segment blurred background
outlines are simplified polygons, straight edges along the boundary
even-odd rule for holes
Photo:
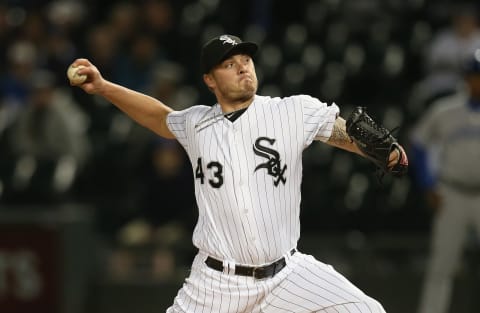
[[[161,139],[134,123],[106,101],[69,86],[65,73],[69,64],[78,57],[87,57],[99,68],[105,78],[153,96],[178,110],[197,104],[212,105],[215,100],[201,80],[199,61],[201,44],[212,37],[226,32],[259,43],[261,48],[255,59],[261,95],[282,96],[303,93],[340,106],[344,117],[356,106],[367,106],[369,113],[395,133],[409,153],[411,129],[434,100],[454,92],[460,80],[460,59],[480,45],[480,32],[477,25],[478,3],[434,0],[300,0],[294,1],[252,0],[240,1],[200,0],[79,1],[71,0],[2,0],[0,7],[0,211],[0,311],[6,313],[92,313],[163,312],[171,303],[186,274],[195,251],[190,238],[196,219],[191,167],[182,148],[174,141]],[[401,180],[385,177],[379,183],[371,162],[316,142],[304,152],[301,250],[329,263],[367,293],[382,302],[388,313],[416,312],[428,257],[432,214],[414,170]],[[480,277],[478,242],[474,237],[468,241],[455,281],[451,312],[478,312]]]

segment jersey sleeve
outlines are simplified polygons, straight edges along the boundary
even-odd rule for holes
[[[168,114],[167,119],[167,125],[169,129],[174,135],[181,145],[187,150],[188,146],[187,133],[187,118],[189,109],[181,111],[174,111]]]
[[[211,113],[212,108],[208,106],[196,105],[181,111],[174,111],[168,114],[166,122],[169,129],[174,135],[179,142],[185,149],[188,154],[189,150],[189,145],[193,140],[195,124],[201,120],[207,117],[209,113]]]
[[[303,96],[302,99],[303,119],[304,127],[304,141],[306,146],[310,145],[313,140],[327,141],[331,135],[335,121],[339,114],[339,109],[336,104],[328,105],[315,98],[308,96]]]

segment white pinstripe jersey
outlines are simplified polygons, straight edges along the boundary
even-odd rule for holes
[[[280,257],[296,245],[300,235],[300,212],[302,168],[302,151],[315,139],[326,141],[330,136],[339,110],[335,103],[329,106],[310,96],[301,95],[284,98],[274,98],[256,95],[253,102],[243,114],[233,122],[225,118],[219,105],[210,106],[195,106],[182,111],[173,112],[168,115],[167,122],[169,128],[186,150],[194,171],[196,198],[199,210],[199,218],[193,234],[193,243],[199,249],[218,259],[244,264],[259,264],[268,263]]]

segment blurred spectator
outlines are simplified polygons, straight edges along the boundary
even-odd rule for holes
[[[478,164],[480,157],[480,48],[475,52],[475,59],[469,62],[464,75],[466,88],[451,96],[440,99],[433,103],[417,124],[413,134],[414,166],[418,183],[425,191],[428,203],[434,212],[434,220],[432,232],[430,259],[426,269],[426,276],[419,309],[419,313],[447,313],[452,292],[452,285],[457,268],[471,228],[475,228],[478,235],[480,231],[480,168]]]
[[[77,29],[83,36],[84,30],[82,28],[85,18],[87,10],[85,6],[81,1],[67,0],[59,0],[50,2],[47,6],[44,14],[47,18],[48,22],[48,33],[46,38],[42,39],[46,66],[55,73],[58,81],[65,81],[65,70],[69,65],[78,55],[78,43],[75,41]]]
[[[82,24],[86,16],[87,11],[87,7],[82,1],[70,0],[58,0],[56,1],[52,1],[48,4],[46,14],[49,20],[52,25],[57,31],[61,31],[66,34],[72,35],[75,28]]]
[[[21,34],[22,39],[31,42],[38,50],[43,48],[46,44],[46,40],[48,39],[48,21],[44,14],[40,11],[30,11],[26,14],[24,22],[20,25],[19,29]]]
[[[182,147],[175,140],[156,139],[152,144],[147,155],[148,160],[139,178],[140,183],[136,202],[140,208],[135,217],[119,230],[117,240],[120,245],[111,255],[111,276],[118,278],[127,277],[135,265],[142,256],[131,252],[125,247],[153,245],[153,251],[148,262],[151,266],[150,277],[161,280],[171,278],[175,267],[189,261],[179,259],[183,245],[179,243],[186,239],[193,230],[196,216],[195,211],[195,203],[192,179],[192,171]]]
[[[108,22],[112,28],[117,33],[120,46],[119,47],[122,51],[127,50],[130,43],[134,38],[137,35],[139,18],[138,15],[138,8],[136,4],[125,2],[118,2],[113,5],[110,9],[110,14],[108,18]]]
[[[474,4],[458,3],[454,3],[451,8],[450,23],[446,28],[442,29],[433,37],[432,41],[425,54],[424,59],[426,66],[426,76],[419,86],[420,100],[422,104],[428,106],[428,104],[440,97],[454,93],[462,81],[461,67],[468,57],[472,55],[476,49],[480,48],[480,30],[478,24],[478,11]]]
[[[55,30],[49,34],[44,51],[45,53],[45,63],[47,67],[51,70],[56,77],[56,81],[65,81],[65,72],[71,62],[77,55],[78,51],[75,45],[70,38],[63,32]]]
[[[182,147],[175,141],[156,139],[150,150],[148,165],[144,172],[144,186],[142,187],[143,193],[140,203],[142,207],[142,214],[149,223],[155,228],[171,223],[177,223],[187,228],[193,228],[194,218],[193,220],[194,195],[192,179],[192,170],[185,153]],[[179,198],[178,192],[182,193]]]
[[[85,132],[88,122],[82,112],[78,110],[77,106],[58,86],[52,73],[44,70],[38,70],[32,75],[31,88],[31,94],[29,95],[27,104],[21,111],[12,131],[12,147],[17,155],[29,154],[39,158],[55,159],[64,155],[69,155],[75,158],[79,164],[83,164],[87,160],[88,154],[88,141],[85,136]]]
[[[112,78],[112,74],[116,64],[118,51],[119,47],[118,42],[118,34],[110,24],[104,23],[100,23],[91,26],[85,33],[83,40],[83,44],[79,45],[79,55],[89,59],[105,69],[104,74],[105,78]],[[77,87],[71,90],[75,99],[86,113],[87,112],[92,119],[92,127],[95,129],[97,120],[104,115],[110,116],[111,112],[109,105],[98,97],[93,98],[89,95],[79,91]],[[66,66],[63,70],[64,80]],[[102,120],[101,124],[105,126],[106,123]],[[74,59],[72,58],[70,62]]]
[[[117,37],[118,35],[114,28],[107,24],[99,24],[91,28],[88,32],[86,38],[86,56],[91,60],[103,68],[105,68],[105,75],[110,78],[116,58],[118,45]]]
[[[154,36],[148,33],[140,33],[135,36],[130,43],[130,47],[122,56],[121,54],[114,72],[113,71],[115,81],[130,88],[133,88],[137,90],[145,91],[152,77],[154,66],[164,58],[163,53]]]
[[[69,96],[59,88],[52,73],[45,70],[37,70],[32,74],[29,94],[26,105],[22,108],[9,134],[10,140],[10,148],[14,157],[17,161],[16,171],[24,171],[22,187],[27,194],[23,194],[23,200],[34,201],[33,194],[44,200],[48,200],[50,196],[45,190],[52,193],[53,197],[55,193],[64,194],[72,185],[77,169],[83,167],[89,156],[89,141],[85,133],[88,121]],[[36,185],[30,181],[40,174],[41,181]],[[27,167],[32,169],[25,172]],[[35,186],[41,188],[39,191]]]
[[[9,46],[7,52],[7,69],[0,79],[0,134],[10,126],[15,120],[19,110],[26,104],[28,98],[30,78],[37,62],[37,50],[33,44],[27,41],[19,40]]]
[[[144,19],[145,27],[147,29],[156,35],[156,37],[160,39],[165,39],[161,37],[168,36],[173,30],[175,23],[175,18],[173,9],[171,4],[169,0],[144,0],[142,8],[142,15]]]
[[[153,68],[153,72],[151,82],[147,90],[148,94],[166,103],[169,103],[171,107],[177,110],[185,109],[197,103],[198,103],[199,97],[198,91],[192,87],[184,84],[185,74],[185,69],[179,64],[169,61],[164,61],[159,63]]]
[[[6,39],[9,29],[6,16],[7,16],[7,8],[3,3],[1,4],[0,5],[0,43],[3,43]],[[1,54],[0,52],[0,56],[3,56],[3,51]]]
[[[250,22],[264,32],[269,32],[272,24],[273,6],[273,0],[250,0],[251,13]]]
[[[138,177],[138,184],[135,197],[138,208],[132,219],[118,234],[122,234],[132,226],[144,225],[144,236],[138,236],[144,239],[131,240],[122,235],[126,242],[136,242],[155,241],[167,245],[172,244],[193,229],[195,221],[194,204],[195,206],[191,167],[182,148],[176,141],[161,139],[155,137],[148,150]],[[181,197],[177,196],[180,191]]]
[[[176,58],[184,52],[180,49],[183,47],[179,44],[179,31],[178,14],[175,10],[175,5],[180,5],[180,3],[174,3],[170,0],[144,0],[141,7],[142,13],[142,27],[141,31],[151,33],[158,43],[165,47],[165,52],[168,52],[168,57]]]

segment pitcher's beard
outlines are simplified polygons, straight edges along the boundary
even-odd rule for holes
[[[249,88],[249,89],[237,95],[238,96],[234,98],[236,99],[231,99],[234,100],[236,102],[241,103],[245,102],[253,98],[254,97],[256,92],[256,88]]]
[[[244,89],[246,94],[249,94],[244,98],[250,98],[254,96],[257,91],[258,87],[258,83],[254,80],[250,79],[245,79],[245,80],[241,82],[244,84],[245,89]]]
[[[241,90],[226,92],[224,93],[231,103],[243,103],[253,98],[255,95],[257,91],[257,84],[253,81],[249,82],[244,84],[246,85]]]

